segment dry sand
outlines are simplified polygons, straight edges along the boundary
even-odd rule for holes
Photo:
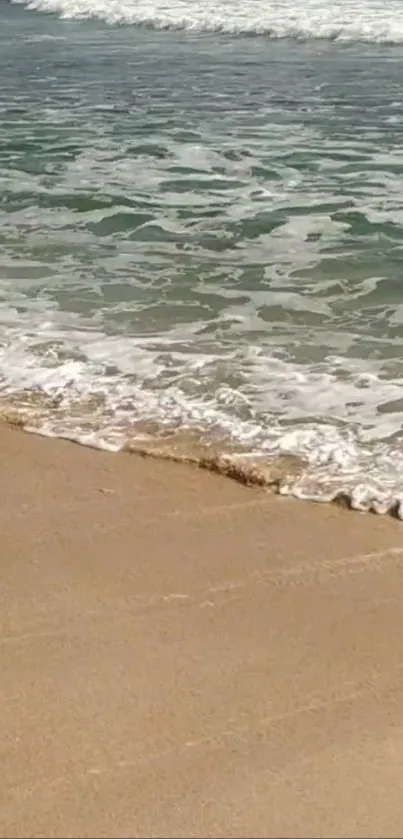
[[[274,497],[190,467],[92,451],[74,445],[0,429],[1,636],[0,641],[0,834],[4,837],[274,837],[334,836],[395,837],[403,834],[403,524],[398,521]]]

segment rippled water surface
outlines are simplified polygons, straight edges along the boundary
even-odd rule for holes
[[[403,495],[403,261],[403,11],[397,0],[340,0],[336,3],[247,0],[200,4],[187,0],[169,3],[101,0],[35,0],[27,4],[0,4],[0,399],[18,410],[28,426],[116,449],[150,429],[190,430],[200,437],[271,459],[290,454],[303,458],[305,466],[287,489],[298,495],[327,499],[340,490],[351,492],[355,504],[384,510]]]

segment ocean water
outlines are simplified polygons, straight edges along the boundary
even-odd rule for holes
[[[27,428],[113,449],[186,435],[247,462],[299,464],[285,475],[280,491],[324,501],[345,494],[355,508],[403,512],[403,8],[399,0],[214,0],[33,0],[15,3],[0,1],[0,406],[6,416],[12,409]]]

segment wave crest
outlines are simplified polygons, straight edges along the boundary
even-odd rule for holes
[[[62,19],[99,19],[111,25],[135,25],[152,27],[158,29],[182,29],[195,32],[221,32],[231,34],[265,35],[274,39],[292,38],[301,40],[318,39],[395,44],[403,43],[403,7],[390,0],[386,3],[376,0],[368,0],[365,5],[357,0],[339,0],[333,3],[316,0],[306,0],[303,4],[293,0],[234,0],[230,2],[209,0],[171,0],[169,6],[162,0],[48,0],[11,0],[32,10],[59,15]]]

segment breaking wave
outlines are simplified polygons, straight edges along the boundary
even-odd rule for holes
[[[162,0],[61,0],[11,0],[26,6],[30,10],[55,14],[64,19],[101,20],[111,25],[132,25],[152,27],[158,29],[182,29],[194,32],[221,32],[231,34],[264,35],[274,39],[293,38],[301,40],[316,39],[387,44],[403,44],[403,6],[395,0],[368,0],[364,3],[358,0],[336,0],[332,3],[319,0],[306,0],[302,3],[291,0],[217,0],[172,0],[169,4]]]

